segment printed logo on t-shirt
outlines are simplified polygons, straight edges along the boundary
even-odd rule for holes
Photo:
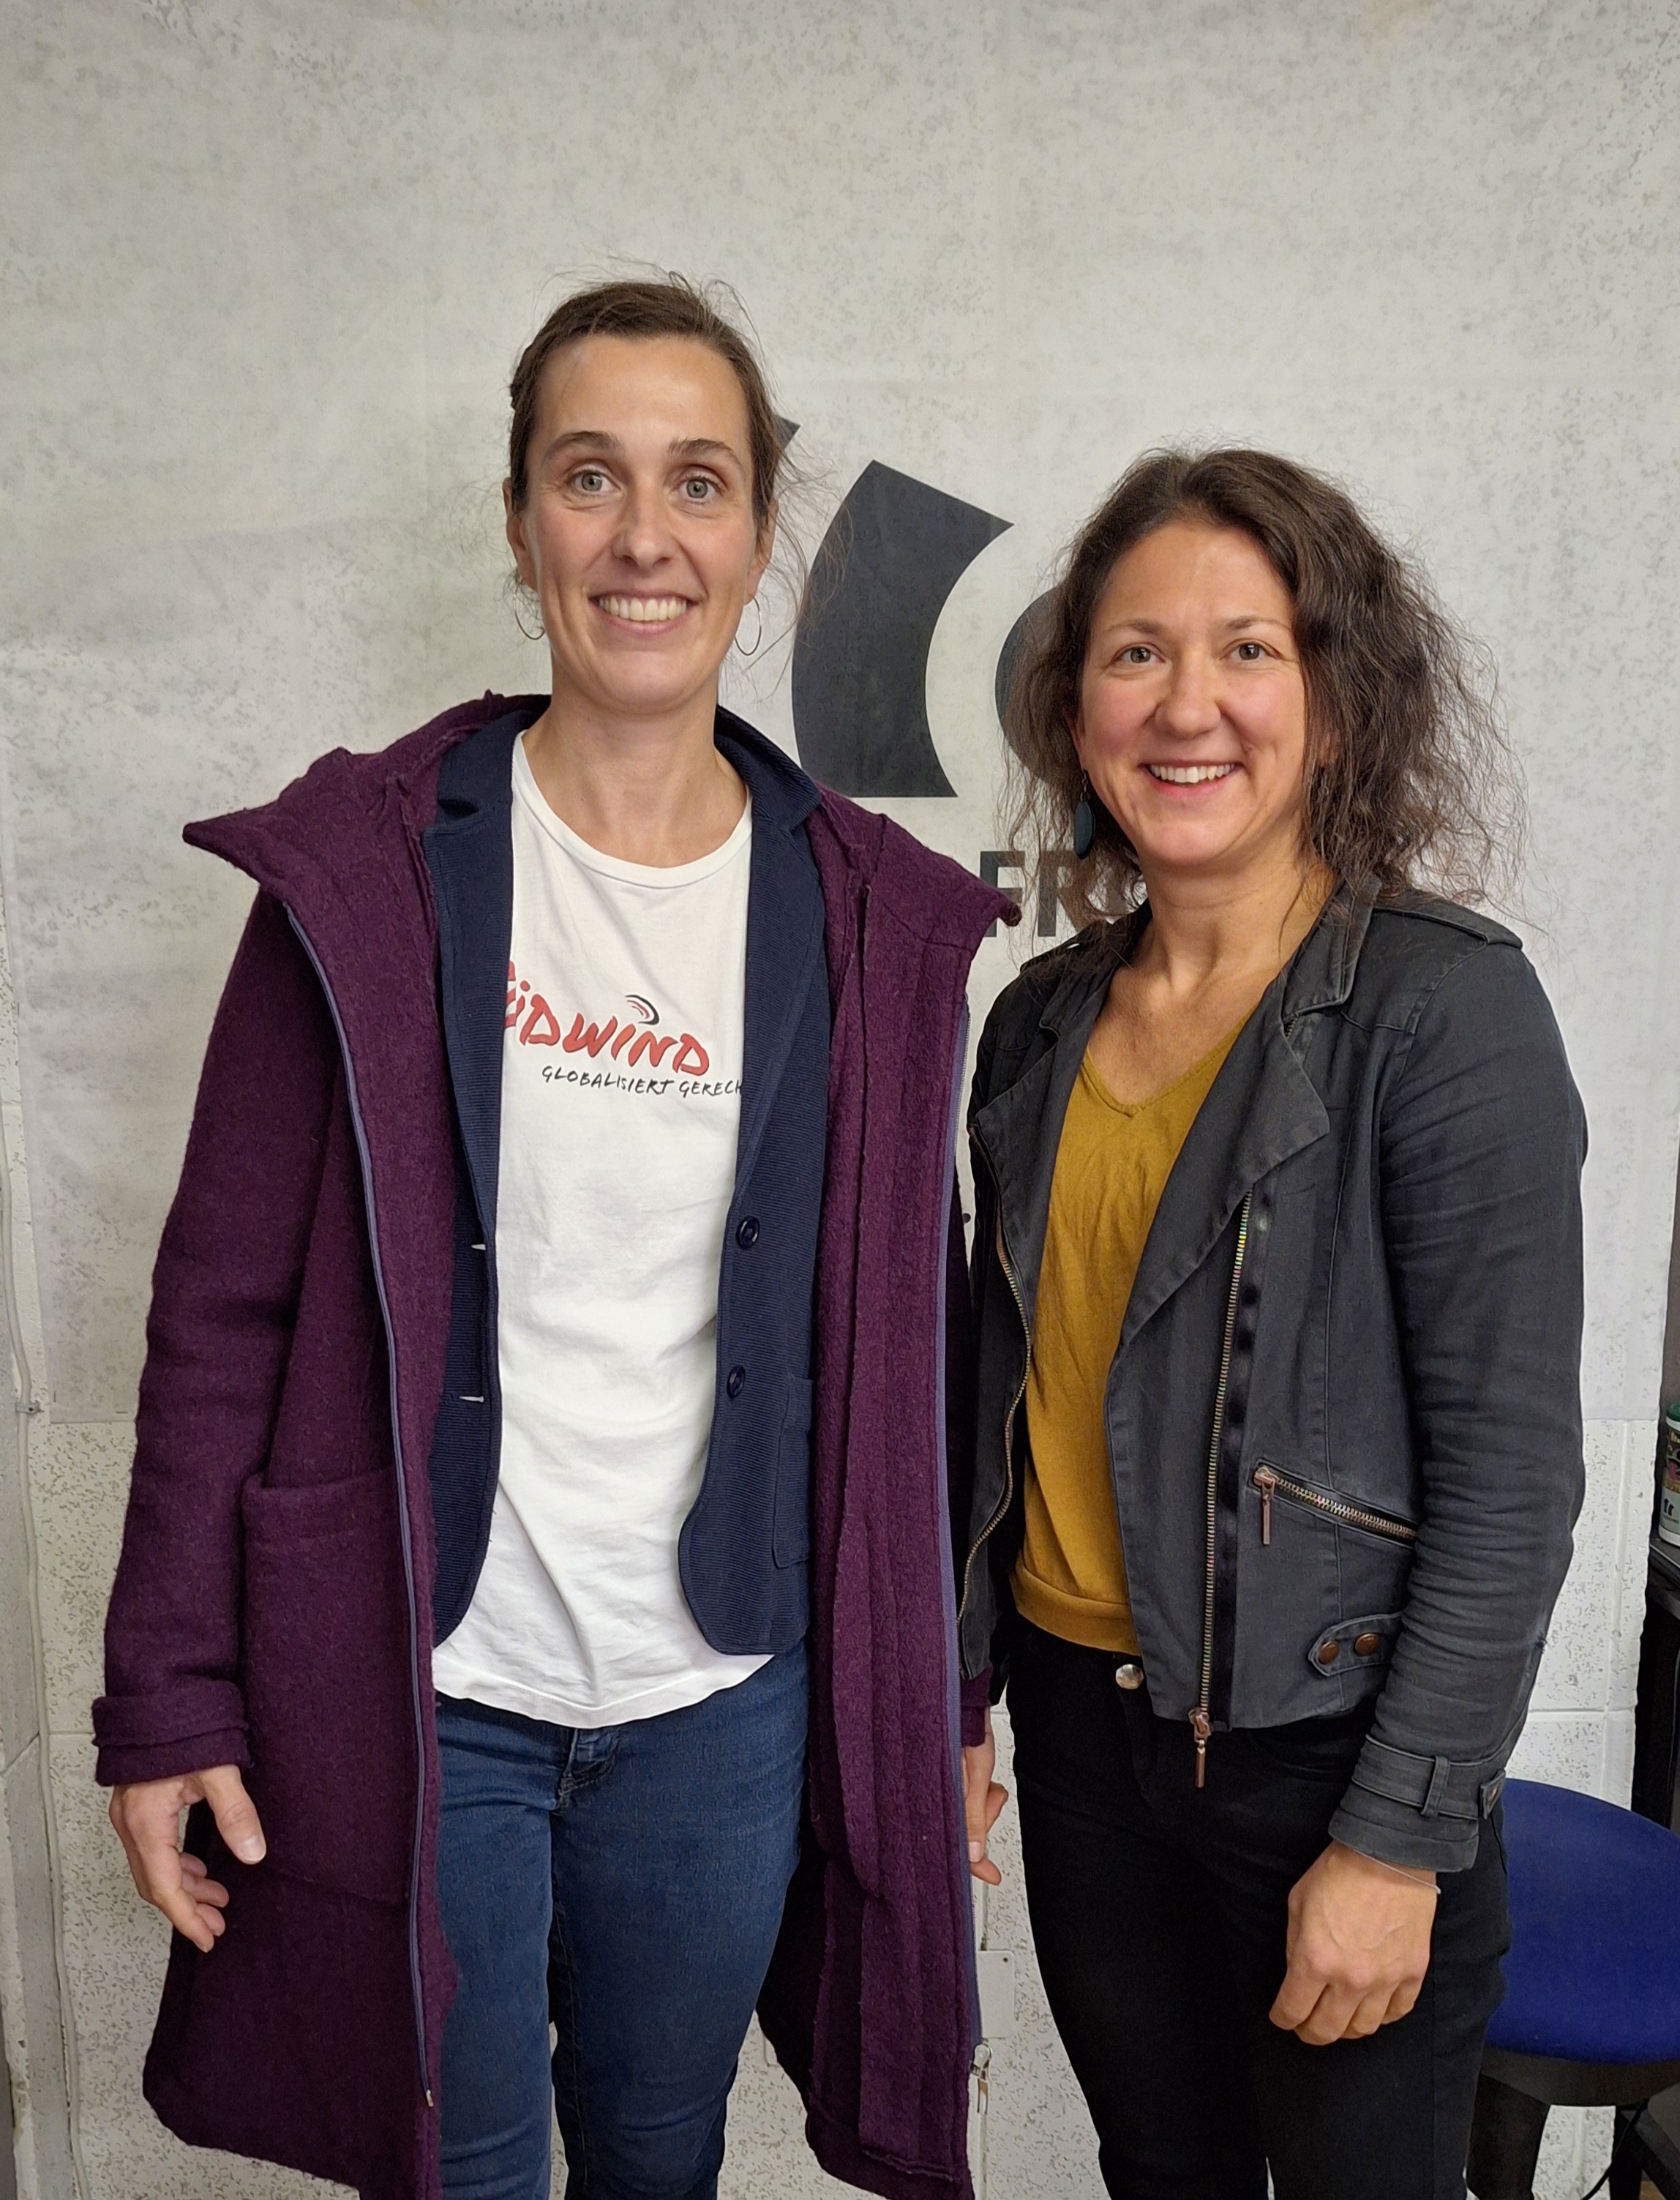
[[[662,1033],[658,1009],[649,998],[633,994],[625,997],[628,1014],[588,1020],[581,1010],[575,1011],[567,1029],[543,994],[519,975],[510,960],[504,1029],[516,1029],[519,1046],[557,1049],[562,1056],[584,1056],[586,1061],[570,1066],[563,1061],[544,1064],[544,1082],[611,1087],[662,1095],[674,1088],[681,1097],[722,1097],[740,1091],[739,1079],[709,1079],[712,1053],[692,1032]],[[589,1068],[604,1059],[615,1068]]]

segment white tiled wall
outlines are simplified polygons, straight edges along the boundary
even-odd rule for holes
[[[1657,1429],[1653,1420],[1588,1423],[1586,1431],[1587,1494],[1576,1532],[1576,1554],[1553,1618],[1526,1727],[1512,1764],[1515,1775],[1580,1788],[1625,1803],[1631,1789],[1633,1721],[1640,1637],[1645,1612],[1645,1585]]]

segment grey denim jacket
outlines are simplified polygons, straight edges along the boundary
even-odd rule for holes
[[[1108,1444],[1134,1615],[1156,1712],[1190,1720],[1216,1780],[1220,1732],[1345,1712],[1375,1694],[1374,1717],[1331,1834],[1384,1861],[1451,1870],[1469,1865],[1521,1727],[1584,1488],[1578,1370],[1584,1304],[1579,1189],[1586,1122],[1549,1003],[1515,937],[1485,917],[1420,896],[1382,902],[1344,891],[1330,904],[1240,1032],[1192,1127],[1164,1192],[1137,1273],[1106,1389]],[[1008,1574],[1019,1546],[1028,1358],[1057,1147],[1071,1087],[1111,979],[1146,918],[1094,927],[1026,966],[995,1005],[980,1043],[969,1121],[975,1168],[975,1434],[960,1622],[964,1672],[1006,1665]]]

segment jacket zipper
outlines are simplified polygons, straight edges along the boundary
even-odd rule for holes
[[[1399,1542],[1415,1543],[1419,1530],[1411,1524],[1346,1501],[1286,1476],[1263,1463],[1251,1476],[1251,1485],[1262,1494],[1262,1545],[1271,1544],[1272,1503],[1275,1494],[1306,1507],[1338,1521]]]
[[[387,1341],[389,1395],[400,1539],[409,1629],[410,1673],[416,1751],[417,1788],[409,1876],[408,1937],[412,2010],[422,2093],[428,2110],[435,2105],[429,2082],[419,1945],[418,1907],[424,1807],[425,1739],[420,1668],[418,1616],[411,1531],[404,1469],[397,1393],[395,1339],[382,1271],[370,1153],[348,1043],[334,994],[319,957],[295,913],[288,907],[288,917],[316,973],[332,1018],[344,1068],[347,1100],[361,1168],[372,1269]]]
[[[1253,1193],[1245,1196],[1240,1214],[1237,1242],[1225,1322],[1206,1477],[1205,1598],[1198,1704],[1188,1716],[1195,1743],[1195,1788],[1205,1788],[1208,1746],[1211,1733],[1210,1700],[1214,1627],[1218,1460],[1222,1446],[1240,1280],[1246,1248]]]
[[[969,1600],[974,1564],[987,1541],[1007,1512],[1012,1498],[1012,1439],[1015,1420],[1030,1378],[1032,1336],[1024,1299],[1006,1246],[1002,1226],[1000,1192],[992,1165],[978,1139],[971,1138],[971,1144],[985,1160],[998,1202],[995,1242],[996,1251],[1020,1318],[1025,1347],[1020,1380],[1006,1412],[1004,1430],[1005,1486],[1000,1502],[970,1548],[965,1567],[962,1594],[958,1611],[960,1626]]]
[[[950,1403],[948,1390],[948,1347],[950,1318],[949,1246],[952,1225],[958,1218],[957,1142],[961,1119],[964,1063],[966,1058],[969,1019],[965,998],[960,1006],[947,1111],[942,1199],[934,1289],[938,1315],[938,1352],[935,1384],[937,1403],[937,1454],[942,1464],[948,1460]],[[956,1681],[956,1692],[948,1697],[950,1766],[956,1812],[955,1875],[958,1913],[971,1911],[966,1850],[960,1702],[961,1647],[953,1542],[948,1532],[939,1536],[942,1625],[948,1632],[948,1675]],[[971,2052],[971,2068],[984,2072],[980,2059],[983,2037],[976,1935],[973,1930],[958,1936],[964,1951]]]

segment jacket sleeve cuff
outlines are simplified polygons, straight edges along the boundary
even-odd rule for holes
[[[242,1692],[233,1682],[195,1678],[155,1694],[101,1697],[93,1706],[94,1736],[97,1751],[96,1779],[102,1786],[175,1776],[225,1763],[246,1768],[251,1763]]]
[[[243,1727],[217,1731],[170,1743],[139,1747],[102,1747],[96,1752],[96,1780],[98,1785],[110,1787],[177,1777],[224,1764],[232,1764],[242,1771],[248,1770],[252,1761]]]
[[[992,1667],[989,1665],[972,1678],[964,1677],[960,1683],[960,1736],[962,1746],[966,1747],[977,1747],[985,1738],[987,1714],[989,1704]]]
[[[1447,1872],[1467,1869],[1476,1861],[1480,1822],[1490,1816],[1504,1784],[1503,1765],[1497,1758],[1468,1763],[1402,1751],[1368,1736],[1348,1788],[1329,1826],[1331,1837],[1381,1862]]]

